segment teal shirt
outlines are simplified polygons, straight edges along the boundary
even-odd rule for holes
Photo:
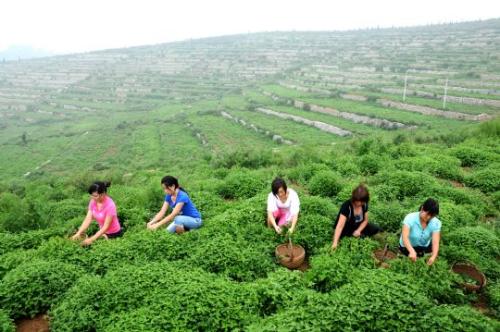
[[[426,247],[430,245],[432,238],[432,234],[435,232],[440,232],[441,228],[441,221],[434,216],[428,223],[427,227],[423,230],[420,223],[419,212],[415,212],[409,214],[404,218],[403,225],[407,225],[410,229],[409,238],[412,247]],[[400,239],[400,245],[404,247],[403,239],[401,234]]]

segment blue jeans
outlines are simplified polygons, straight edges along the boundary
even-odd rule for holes
[[[201,227],[202,226],[202,222],[201,218],[194,218],[189,216],[179,215],[174,218],[174,219],[172,223],[167,227],[167,231],[171,233],[175,233],[176,231],[176,226],[184,226],[185,228],[192,229],[196,229]]]

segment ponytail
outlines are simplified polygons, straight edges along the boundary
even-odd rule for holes
[[[111,185],[111,182],[108,181],[104,182],[100,181],[96,181],[90,185],[88,189],[88,193],[91,195],[96,192],[99,194],[107,193],[107,187],[108,189]]]
[[[186,193],[187,195],[187,191],[184,188],[180,187],[178,181],[175,177],[166,175],[168,176],[163,177],[161,181],[161,184],[166,186],[167,187],[174,186],[176,190],[177,189],[178,189]]]

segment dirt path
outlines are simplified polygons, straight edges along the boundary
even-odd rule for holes
[[[40,314],[31,319],[28,318],[19,320],[16,324],[16,332],[50,332],[48,318],[45,314]]]

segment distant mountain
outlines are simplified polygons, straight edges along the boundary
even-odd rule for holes
[[[22,59],[26,59],[43,57],[50,56],[54,55],[54,54],[44,50],[36,49],[29,45],[11,45],[10,47],[0,52],[0,61],[6,61]]]

